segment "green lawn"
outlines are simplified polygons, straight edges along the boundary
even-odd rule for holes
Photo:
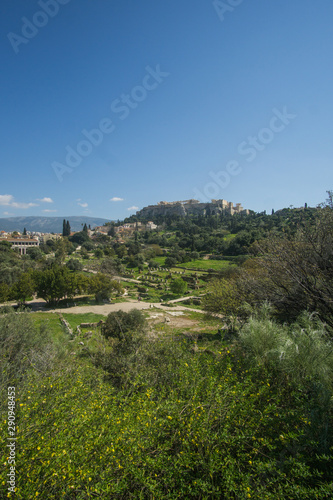
[[[213,269],[217,271],[223,269],[224,269],[230,266],[236,266],[229,261],[221,260],[195,260],[193,261],[180,264],[179,265],[179,266],[184,267],[190,268],[190,269],[194,268],[198,268],[204,270]]]
[[[105,320],[105,316],[98,314],[93,313],[77,314],[67,313],[63,313],[63,317],[68,321],[74,332],[76,329],[76,327],[82,323],[95,323],[100,321],[101,320]]]
[[[32,318],[37,327],[40,327],[42,323],[47,325],[47,330],[51,333],[53,338],[58,338],[63,336],[63,331],[59,317],[59,315],[54,313],[31,313],[30,317]]]
[[[162,266],[166,263],[165,262],[166,257],[164,256],[157,256],[152,259],[159,264],[161,266]]]
[[[228,241],[233,239],[238,235],[236,234],[228,234],[226,235],[222,238],[226,241]]]

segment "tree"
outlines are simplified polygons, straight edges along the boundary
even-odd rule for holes
[[[125,340],[129,337],[131,332],[141,332],[146,328],[147,322],[145,317],[141,310],[133,309],[127,313],[120,310],[109,314],[102,328],[102,334],[107,338],[111,337],[116,338],[119,340]]]
[[[68,238],[70,242],[76,243],[79,245],[81,245],[86,242],[89,241],[89,237],[87,233],[88,232],[80,231],[82,232],[77,232]]]
[[[81,293],[87,289],[87,280],[85,276],[73,273],[65,266],[61,267],[57,265],[53,265],[52,267],[43,271],[35,271],[34,278],[35,278],[37,293],[38,297],[42,298],[49,303],[57,304],[62,299],[68,297],[74,297],[76,294]]]
[[[0,303],[4,303],[5,302],[9,299],[10,295],[10,288],[7,283],[0,283]]]
[[[88,233],[88,228],[86,223],[85,223],[83,228],[83,232]]]
[[[24,226],[23,235],[24,236],[28,235],[27,234],[27,231],[25,227]]]
[[[0,241],[0,252],[12,253],[12,246],[10,242],[5,240],[4,241]]]
[[[97,248],[94,253],[95,253],[95,257],[99,259],[103,257],[104,253],[102,249],[101,248]]]
[[[119,245],[115,250],[117,255],[120,259],[126,256],[128,252],[127,251],[126,245],[122,244],[123,245]]]
[[[170,288],[172,292],[173,293],[179,295],[183,295],[187,290],[188,285],[187,284],[182,278],[177,278],[171,283]]]
[[[296,319],[303,310],[318,313],[320,319],[333,329],[333,228],[333,212],[329,205],[317,210],[313,216],[307,218],[308,212],[303,211],[303,218],[299,222],[299,228],[296,234],[289,238],[273,236],[254,244],[253,248],[254,258],[248,260],[244,265],[237,282],[237,286],[254,306],[266,300],[270,301],[275,308],[277,314],[282,320],[292,321]]]
[[[29,255],[32,260],[38,260],[42,259],[43,255],[43,254],[40,248],[38,247],[32,247],[27,249],[26,254]]]
[[[100,271],[104,274],[111,276],[117,275],[121,275],[125,273],[125,269],[124,266],[120,260],[116,258],[107,258],[102,261],[100,267]]]
[[[110,228],[108,232],[108,235],[112,237],[114,237],[116,233],[115,231],[115,227],[114,224],[111,224]]]
[[[66,266],[69,270],[74,271],[81,271],[83,268],[83,264],[77,259],[70,259],[66,264]]]
[[[35,290],[35,285],[32,274],[31,272],[27,272],[22,274],[12,288],[12,292],[13,298],[17,300],[22,303],[24,303],[31,298]]]
[[[63,227],[62,236],[69,236],[71,233],[71,229],[69,221],[64,219],[63,222]]]
[[[94,294],[97,302],[101,302],[103,300],[109,300],[112,292],[117,292],[117,294],[121,294],[123,292],[123,288],[121,284],[116,280],[112,280],[107,276],[101,273],[98,273],[89,279],[89,291]]]
[[[165,266],[169,268],[170,268],[176,265],[177,263],[177,259],[173,257],[170,257],[170,256],[165,259]]]
[[[206,294],[202,300],[202,306],[207,312],[214,313],[220,313],[229,316],[237,316],[240,311],[240,307],[242,303],[242,299],[234,281],[235,280],[216,279],[211,280],[208,285]]]

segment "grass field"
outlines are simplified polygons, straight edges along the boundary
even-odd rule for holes
[[[161,266],[162,266],[166,263],[165,262],[166,257],[164,256],[157,256],[152,259],[159,264]]]
[[[223,260],[195,260],[190,262],[179,264],[179,266],[189,268],[189,269],[196,268],[204,270],[213,269],[217,271],[220,270],[224,269],[228,267],[235,267],[235,264],[232,264],[232,262]]]

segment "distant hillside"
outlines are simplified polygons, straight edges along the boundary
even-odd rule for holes
[[[92,228],[96,226],[105,225],[103,224],[110,221],[106,219],[82,216],[62,217],[43,217],[32,216],[28,217],[22,217],[0,218],[0,229],[8,232],[15,231],[23,232],[24,227],[29,231],[52,233],[61,233],[63,226],[63,219],[69,220],[72,231],[80,231],[85,223]]]

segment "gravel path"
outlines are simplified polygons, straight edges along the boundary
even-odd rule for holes
[[[87,306],[76,306],[67,308],[55,309],[50,309],[44,312],[59,312],[79,314],[91,313],[100,314],[106,316],[111,312],[121,310],[127,312],[134,308],[135,309],[144,310],[148,310],[152,307],[156,308],[161,309],[165,312],[172,311],[191,311],[198,312],[204,314],[205,312],[201,310],[189,308],[181,306],[166,307],[159,303],[154,303],[150,304],[145,302],[139,301],[131,300],[127,302],[112,304],[95,305]]]
[[[175,305],[171,307],[158,303],[149,303],[132,299],[129,299],[125,302],[110,304],[76,306],[65,308],[44,308],[45,302],[43,299],[36,299],[25,304],[30,307],[33,312],[44,312],[46,313],[53,312],[72,313],[77,314],[94,313],[106,316],[111,312],[121,310],[127,312],[132,309],[147,310],[154,308],[162,309],[166,313],[170,311],[191,311],[205,314],[205,311],[198,309]],[[8,305],[16,306],[16,303],[6,304]],[[0,306],[4,306],[5,304],[0,304]]]

